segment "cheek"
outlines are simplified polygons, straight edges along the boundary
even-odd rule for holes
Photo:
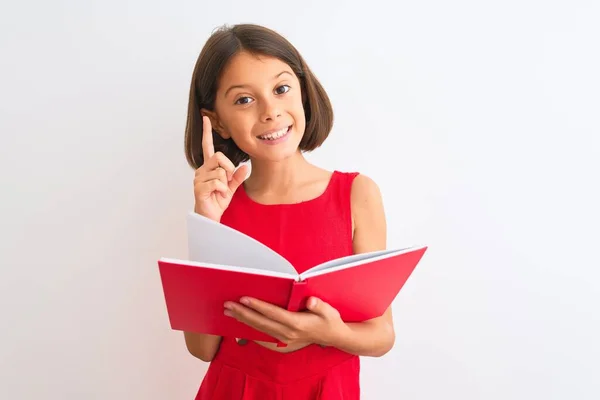
[[[246,136],[252,133],[252,129],[255,124],[257,120],[257,116],[252,112],[244,112],[238,114],[235,119],[235,125],[234,129],[237,131],[235,133],[239,136]]]
[[[298,111],[295,116],[296,123],[302,132],[305,129],[306,125],[306,116],[302,104],[300,104],[298,110]]]
[[[252,125],[252,119],[249,113],[228,113],[222,115],[222,123],[227,132],[233,137],[231,138],[238,139],[245,135],[249,132]]]
[[[302,122],[305,120],[305,116],[303,103],[301,97],[296,97],[298,98],[294,98],[290,105],[290,109],[292,110],[293,115],[295,119],[300,120],[298,123]]]

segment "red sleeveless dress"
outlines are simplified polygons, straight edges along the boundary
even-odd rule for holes
[[[234,338],[224,337],[217,353],[210,365],[195,400],[355,400],[360,398],[359,375],[360,368],[359,357],[334,348],[311,345],[291,353],[280,353],[266,348],[251,341],[238,341]],[[353,253],[350,193],[353,180],[358,173],[334,171],[325,191],[318,198],[295,204],[262,205],[250,199],[242,184],[236,192],[228,208],[221,218],[222,223],[243,232],[275,250],[291,262],[300,273],[317,264]]]

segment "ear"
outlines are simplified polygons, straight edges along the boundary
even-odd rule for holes
[[[224,128],[225,127],[221,124],[220,120],[215,112],[203,108],[202,110],[201,108],[201,115],[206,116],[210,119],[211,124],[213,131],[217,132],[223,139],[228,139],[231,137],[230,136]]]

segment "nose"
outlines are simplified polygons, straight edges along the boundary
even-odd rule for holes
[[[262,122],[272,121],[280,117],[282,113],[276,100],[272,99],[263,99],[263,105],[261,113],[261,118]]]

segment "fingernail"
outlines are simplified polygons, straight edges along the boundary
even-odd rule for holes
[[[242,304],[247,305],[251,302],[250,301],[248,298],[244,297],[242,297],[240,301]]]
[[[232,315],[231,311],[230,311],[226,309],[224,311],[224,315],[229,316],[231,317]]]
[[[225,304],[224,302],[224,308],[228,310],[231,310],[232,308],[232,306],[230,302],[226,302]]]

